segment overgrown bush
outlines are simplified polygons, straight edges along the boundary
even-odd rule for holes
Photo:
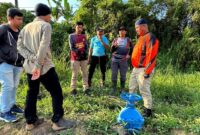
[[[187,70],[192,71],[196,70],[199,71],[200,69],[200,40],[199,36],[194,29],[191,29],[187,27],[184,31],[183,33],[183,37],[177,44],[175,50],[174,50],[176,55],[174,55],[174,61],[179,69],[186,71]]]
[[[60,23],[52,23],[52,30],[53,28],[52,34],[52,38],[51,43],[52,41],[51,45],[53,54],[56,58],[61,59],[69,59],[69,55],[70,51],[69,53],[70,50],[68,42],[68,36],[71,32],[72,34],[72,28],[68,23],[64,22]]]

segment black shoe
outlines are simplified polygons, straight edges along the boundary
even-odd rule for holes
[[[120,89],[120,94],[124,92],[125,92],[127,91],[123,88]]]
[[[152,115],[152,110],[144,107],[144,117],[151,117]]]
[[[71,92],[72,97],[73,96],[76,96],[77,92],[76,89],[73,89]]]
[[[10,111],[14,113],[23,114],[25,112],[23,110],[16,105],[13,105]]]
[[[90,96],[90,89],[86,89],[84,92],[85,95]]]
[[[119,91],[124,91],[125,89],[125,81],[122,81],[120,82],[121,86],[121,90]]]

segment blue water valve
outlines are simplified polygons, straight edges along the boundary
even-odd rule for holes
[[[122,125],[127,132],[131,134],[133,133],[135,134],[139,134],[139,133],[142,128],[144,123],[144,119],[142,115],[140,113],[135,107],[135,103],[143,99],[142,98],[142,97],[136,94],[132,94],[123,92],[123,93],[120,94],[121,100],[122,98],[125,102],[126,100],[126,105],[120,112],[117,118],[118,123]]]

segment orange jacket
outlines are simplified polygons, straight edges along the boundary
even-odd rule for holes
[[[138,68],[145,68],[145,73],[146,75],[150,75],[155,66],[156,62],[156,57],[158,52],[159,42],[157,38],[151,33],[148,33],[143,36],[140,36],[135,46],[134,47],[132,54],[131,60],[133,67]]]

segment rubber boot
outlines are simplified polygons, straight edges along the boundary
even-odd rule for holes
[[[125,81],[121,81],[120,84],[121,82],[121,86],[120,93],[121,93],[125,91]]]
[[[110,91],[110,95],[114,95],[115,94],[117,90],[116,89],[117,85],[117,81],[112,81],[112,90]]]

